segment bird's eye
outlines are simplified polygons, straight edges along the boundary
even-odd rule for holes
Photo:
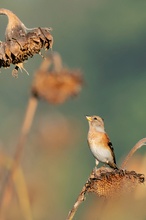
[[[97,120],[96,116],[95,118],[94,116],[94,120]]]

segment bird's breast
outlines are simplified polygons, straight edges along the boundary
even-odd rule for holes
[[[102,142],[98,142],[97,140],[92,140],[91,142],[90,140],[89,146],[92,153],[97,160],[101,162],[106,163],[108,161],[112,161],[113,159],[111,151],[109,147],[104,145]]]

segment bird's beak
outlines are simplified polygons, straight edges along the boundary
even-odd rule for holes
[[[86,116],[86,118],[88,121],[92,121],[92,117],[90,116]]]

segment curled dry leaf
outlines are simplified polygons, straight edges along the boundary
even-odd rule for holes
[[[52,48],[53,42],[53,38],[51,34],[50,33],[51,28],[39,28],[41,27],[29,29],[25,27],[25,26],[14,13],[6,9],[0,9],[0,14],[5,15],[8,17],[8,23],[5,34],[5,42],[0,42],[0,68],[3,67],[8,68],[12,63],[16,66],[12,73],[13,76],[17,76],[18,69],[23,69],[28,73],[24,68],[23,66],[23,62],[34,55],[40,53],[40,51],[43,47],[46,51],[47,49]]]
[[[61,65],[60,59],[55,59],[56,54],[54,54],[52,58],[48,57],[48,58],[44,60],[39,70],[36,72],[32,87],[32,94],[36,97],[44,99],[53,104],[60,104],[64,102],[69,98],[76,95],[80,92],[83,83],[83,79],[80,71],[78,70],[72,70],[65,68],[64,69]],[[47,67],[48,65],[49,69]]]

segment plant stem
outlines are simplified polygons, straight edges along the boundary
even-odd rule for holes
[[[134,147],[133,147],[124,160],[120,168],[122,169],[126,169],[125,168],[129,160],[133,155],[136,151],[144,145],[146,145],[146,138],[142,138],[144,139],[139,140]]]
[[[30,130],[33,120],[37,107],[38,101],[36,97],[31,96],[28,102],[28,103],[27,107],[26,112],[22,126],[22,127],[19,138],[16,148],[14,156],[13,163],[11,168],[7,173],[4,182],[3,186],[1,187],[0,198],[0,212],[1,212],[5,198],[5,193],[6,195],[7,188],[12,186],[12,180],[16,170],[19,165],[20,164],[24,149],[25,144],[27,139],[28,134]]]
[[[95,170],[93,170],[90,175],[87,181],[84,185],[75,203],[73,206],[73,207],[69,213],[66,220],[72,220],[79,206],[85,199],[85,195],[88,189],[88,186],[87,188],[89,181],[90,177],[93,175],[94,171]]]

